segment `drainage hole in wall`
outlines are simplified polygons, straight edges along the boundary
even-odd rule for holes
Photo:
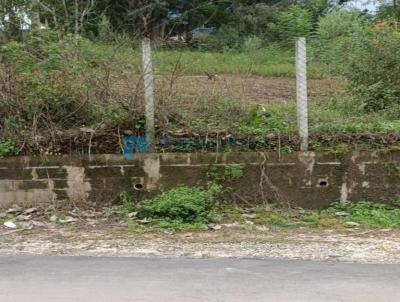
[[[319,183],[320,188],[321,187],[325,187],[328,186],[328,182],[325,180],[320,180]]]
[[[143,189],[144,188],[143,184],[139,183],[138,183],[134,185],[134,189],[136,190],[140,190],[139,191]]]

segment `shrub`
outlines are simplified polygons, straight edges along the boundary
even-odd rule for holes
[[[198,35],[192,39],[190,43],[190,47],[194,50],[205,51],[216,51],[221,50],[220,45],[216,42],[214,37],[212,36],[202,35]],[[177,48],[174,44],[173,48],[175,49]]]
[[[264,134],[281,132],[284,133],[290,131],[290,126],[285,120],[282,110],[279,110],[279,107],[271,107],[265,108],[262,106],[254,106],[251,110],[249,115],[239,123],[238,128],[244,133],[252,135],[264,135]]]
[[[117,56],[111,47],[105,47],[100,43],[95,44],[90,41],[77,36],[67,35],[61,41],[53,31],[30,31],[22,42],[11,41],[0,48],[0,86],[4,88],[0,93],[0,130],[3,135],[12,138],[17,141],[24,141],[26,149],[42,150],[35,137],[51,137],[51,145],[56,146],[57,133],[74,128],[96,126],[103,123],[114,124],[126,123],[137,117],[136,113],[141,111],[141,107],[133,90],[115,89],[111,80],[114,72],[128,69],[126,59]],[[118,77],[122,82],[127,78],[127,74],[123,73]],[[19,131],[9,125],[18,124]]]
[[[8,95],[4,95],[2,101],[6,109],[4,114],[12,115],[17,119],[22,120],[31,125],[33,124],[39,128],[53,128],[55,123],[62,121],[63,125],[67,127],[75,125],[76,121],[80,119],[90,123],[90,105],[82,106],[85,101],[87,93],[86,87],[76,79],[84,66],[83,64],[75,64],[70,47],[73,41],[67,40],[62,43],[54,42],[51,35],[46,32],[41,33],[33,32],[23,43],[11,42],[3,46],[0,53],[3,65],[7,67],[10,77],[1,79],[10,83],[14,88]]]
[[[257,4],[239,7],[234,18],[234,24],[230,25],[235,27],[240,33],[242,37],[251,36],[255,36],[265,41],[276,41],[278,37],[276,30],[276,25],[278,13],[279,8],[275,6],[271,6],[263,3],[257,3]]]
[[[391,3],[382,3],[379,7],[377,13],[377,17],[380,19],[388,19],[390,18],[394,20],[400,20],[400,7],[397,5],[392,5],[396,2],[394,1]]]
[[[396,206],[392,207],[385,204],[361,201],[359,202],[350,202],[342,203],[338,202],[333,204],[328,208],[327,212],[333,214],[338,211],[342,211],[346,212],[350,214],[346,219],[347,220],[356,222],[366,227],[379,228],[379,227],[390,228],[395,227],[400,225],[400,209]]]
[[[358,96],[365,111],[377,111],[391,107],[400,104],[400,59],[398,51],[400,48],[400,32],[389,26],[385,26],[376,28],[370,38],[361,45],[353,50],[353,54],[349,56],[349,60],[343,72],[349,83],[350,91]]]
[[[317,32],[318,38],[321,42],[328,43],[334,43],[337,41],[331,41],[338,38],[347,37],[351,37],[356,35],[360,33],[365,33],[369,26],[368,20],[356,10],[344,10],[337,7],[320,19],[318,28]]]
[[[400,105],[400,90],[394,87],[393,88],[383,81],[379,81],[369,85],[362,83],[357,84],[357,81],[351,83],[351,90],[359,95],[360,98],[362,98],[360,106],[364,111],[372,111],[376,112],[396,105]]]
[[[400,104],[400,59],[398,50],[400,46],[400,33],[392,23],[388,22],[376,23],[373,28],[368,20],[355,12],[334,11],[321,19],[318,33],[320,54],[329,63],[333,70],[343,75],[348,81],[348,87],[350,92],[357,97],[360,107],[366,111],[378,111]]]
[[[15,143],[12,139],[7,138],[4,138],[0,139],[0,158],[4,156],[13,155],[17,155],[17,147]]]
[[[300,7],[296,5],[292,5],[287,11],[282,11],[279,15],[277,26],[277,31],[279,36],[282,43],[286,45],[293,46],[296,37],[307,37],[311,34],[312,26],[311,16],[308,10]]]
[[[223,25],[215,34],[214,34],[209,37],[211,37],[216,49],[222,50],[227,49],[239,49],[241,46],[243,42],[243,37],[237,28],[230,26]]]
[[[244,39],[243,50],[247,52],[253,52],[259,50],[263,47],[263,43],[264,43],[262,39],[256,36],[250,36]]]
[[[163,225],[170,223],[171,225],[182,224],[205,224],[210,222],[217,218],[218,215],[215,198],[221,191],[221,187],[212,183],[207,189],[183,187],[175,188],[160,194],[152,199],[146,200],[138,207],[138,218],[150,218],[156,223],[162,222]]]
[[[100,41],[105,42],[111,42],[113,39],[114,34],[112,28],[110,21],[106,15],[102,14],[100,20],[98,27],[98,37]]]
[[[316,53],[319,57],[329,64],[333,71],[342,72],[343,67],[347,64],[348,56],[351,55],[355,47],[363,44],[362,39],[366,39],[371,33],[370,25],[367,19],[357,11],[353,10],[344,10],[336,7],[334,10],[320,19],[317,31],[317,39],[315,43]]]

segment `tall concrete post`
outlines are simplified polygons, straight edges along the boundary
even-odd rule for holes
[[[296,79],[297,101],[297,111],[298,125],[300,141],[300,151],[308,151],[308,108],[307,85],[307,62],[306,43],[306,39],[303,37],[297,39],[296,44]]]
[[[155,108],[154,85],[153,70],[152,66],[151,49],[151,42],[149,38],[143,38],[142,42],[143,64],[144,91],[145,103],[146,130],[146,135],[148,140],[149,148],[149,152],[154,152],[155,134]]]

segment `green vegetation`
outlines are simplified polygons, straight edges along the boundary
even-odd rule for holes
[[[364,227],[371,228],[392,228],[396,227],[400,225],[400,208],[398,203],[395,203],[392,207],[384,204],[368,202],[360,202],[354,203],[348,202],[346,203],[334,203],[326,212],[330,214],[334,214],[334,212],[343,211],[350,214],[343,220],[348,221],[353,221],[360,224]]]
[[[39,28],[40,24],[46,22],[47,26],[63,35],[70,34],[78,34],[95,39],[111,41],[121,36],[126,37],[137,37],[145,35],[151,36],[155,39],[164,39],[171,35],[181,35],[186,42],[192,42],[193,38],[191,32],[203,24],[218,29],[214,43],[221,47],[239,47],[250,35],[269,42],[274,42],[278,41],[286,43],[299,34],[309,35],[315,27],[318,19],[331,9],[335,2],[325,0],[300,2],[295,5],[293,1],[238,0],[228,1],[188,0],[184,1],[176,0],[165,1],[153,0],[121,1],[99,0],[95,1],[83,0],[77,0],[73,2],[60,2],[49,0],[38,0],[33,2],[26,0],[2,0],[0,7],[0,21],[2,25],[4,38],[21,38],[24,34],[23,29],[28,27]],[[340,0],[338,5],[347,1]]]
[[[0,158],[4,156],[17,155],[18,152],[17,147],[15,143],[12,139],[6,138],[2,138],[4,139],[0,139]]]
[[[294,229],[299,227],[308,228],[312,230],[333,229],[343,230],[347,228],[374,229],[392,229],[400,226],[400,201],[395,201],[390,205],[363,201],[357,202],[334,202],[328,208],[321,210],[307,210],[300,208],[285,208],[280,205],[270,205],[266,208],[257,206],[250,208],[233,207],[217,201],[221,198],[220,192],[224,191],[221,186],[212,184],[206,189],[195,187],[180,187],[161,193],[153,198],[137,203],[133,202],[129,194],[121,193],[121,205],[116,207],[104,209],[104,215],[109,218],[127,219],[127,229],[137,232],[144,232],[155,230],[166,229],[176,231],[202,231],[207,230],[207,224],[211,223],[222,224],[235,224],[239,227],[249,228],[253,227],[284,228]]]
[[[300,35],[308,37],[308,75],[312,79],[344,81],[345,88],[339,86],[336,93],[317,94],[310,104],[310,132],[312,136],[312,147],[317,150],[332,148],[327,137],[336,136],[340,144],[349,142],[342,137],[356,135],[391,135],[393,142],[400,129],[400,74],[398,9],[385,4],[377,15],[369,15],[356,10],[345,10],[329,1],[306,1],[293,6],[290,2],[278,1],[277,5],[269,5],[262,1],[235,1],[234,5],[204,1],[161,1],[143,0],[128,6],[121,15],[113,2],[97,1],[83,17],[85,0],[78,0],[78,10],[61,6],[53,1],[42,0],[33,5],[24,0],[12,1],[5,0],[0,5],[0,103],[0,156],[23,154],[58,154],[66,152],[120,152],[120,147],[113,138],[128,133],[141,136],[144,132],[142,66],[140,39],[145,35],[152,36],[154,49],[153,63],[156,76],[157,120],[157,132],[190,137],[181,145],[175,146],[174,151],[213,150],[223,151],[235,148],[268,149],[289,153],[296,150],[297,127],[294,100],[294,80],[286,78],[278,85],[257,81],[262,77],[295,77],[293,40]],[[216,31],[209,35],[190,35],[202,22]],[[219,140],[230,135],[241,142],[222,149]],[[25,24],[18,11],[24,11],[32,20],[32,25]],[[190,136],[195,136],[207,141],[199,147]],[[94,132],[109,133],[98,143]],[[47,28],[40,28],[39,23],[45,21]],[[171,19],[170,12],[177,12],[177,16]]]
[[[152,224],[157,228],[173,228],[173,229],[190,227],[199,228],[204,228],[206,224],[215,220],[218,216],[216,197],[221,192],[221,187],[211,183],[206,190],[199,188],[180,187],[164,192],[152,199],[143,201],[137,209],[138,213],[138,218],[145,219],[150,219]]]
[[[224,176],[229,179],[236,180],[240,179],[244,174],[243,169],[243,167],[236,165],[226,165],[225,167]]]
[[[250,111],[248,116],[238,123],[239,130],[245,134],[252,135],[257,135],[261,136],[266,133],[289,133],[295,130],[295,127],[291,127],[290,122],[289,114],[295,114],[295,112],[286,110],[288,106],[276,104],[267,107],[259,106],[253,107]],[[292,105],[290,109],[295,109]]]
[[[155,72],[161,74],[168,74],[172,72],[178,62],[179,74],[198,75],[204,75],[205,73],[216,74],[234,74],[283,77],[282,76],[295,77],[294,60],[294,51],[283,49],[276,46],[258,48],[254,50],[248,51],[229,50],[222,52],[199,51],[193,50],[159,50],[154,53],[154,60]],[[326,65],[310,58],[309,71],[310,78],[321,78],[326,75]]]
[[[233,221],[241,223],[245,223],[246,219],[241,214],[248,212],[254,213],[254,218],[250,220],[257,226],[263,226],[283,228],[307,227],[313,229],[321,229],[328,228],[341,229],[358,226],[360,228],[372,229],[377,228],[397,228],[400,224],[400,208],[398,203],[391,206],[379,203],[367,202],[359,201],[361,202],[348,202],[344,203],[336,202],[330,205],[327,209],[321,210],[306,210],[299,208],[289,209],[285,209],[279,206],[272,206],[267,210],[258,207],[250,209],[232,208],[227,208],[223,210],[223,221],[229,223]]]
[[[287,10],[280,12],[278,17],[277,28],[281,41],[290,45],[298,37],[307,37],[311,34],[312,30],[311,14],[310,10],[301,7],[296,5],[292,5]]]
[[[393,133],[400,131],[400,121],[393,109],[388,109],[377,112],[365,112],[362,107],[359,106],[359,102],[350,97],[345,98],[340,101],[333,99],[322,99],[310,105],[310,127],[311,133],[323,133],[328,135],[332,135],[341,133],[346,134],[378,133],[382,134]]]
[[[400,111],[396,111],[393,107],[377,112],[365,112],[363,108],[359,106],[358,101],[353,98],[346,96],[339,100],[334,97],[326,96],[314,101],[309,107],[310,129],[311,135],[320,135],[322,141],[324,135],[329,136],[329,135],[374,133],[383,135],[392,133],[394,134],[400,132],[400,121],[398,115]],[[266,106],[260,106],[254,107],[239,122],[234,125],[236,132],[243,135],[250,135],[258,137],[262,137],[267,133],[292,134],[297,133],[297,128],[296,107],[294,103],[276,103]]]
[[[193,187],[178,187],[161,193],[153,198],[142,201],[138,203],[133,202],[129,194],[125,192],[121,194],[121,205],[116,207],[104,209],[104,214],[108,217],[128,217],[136,219],[130,221],[128,225],[128,229],[143,229],[143,225],[149,225],[155,229],[190,230],[202,230],[206,229],[206,224],[216,221],[220,215],[217,203],[217,197],[222,191],[222,187],[214,183],[210,183],[207,188]]]
[[[318,40],[320,54],[325,61],[330,63],[333,69],[344,76],[348,81],[349,92],[355,97],[360,107],[367,112],[377,112],[389,108],[397,108],[400,103],[400,80],[398,76],[400,69],[400,58],[396,50],[400,47],[400,35],[397,22],[389,20],[378,21],[373,24],[365,17],[353,11],[348,12],[336,10],[321,19],[318,31]]]
[[[228,207],[223,209],[222,221],[225,223],[237,222],[245,225],[246,221],[250,221],[256,226],[262,226],[276,228],[287,228],[292,229],[300,227],[306,227],[312,229],[334,228],[343,229],[344,227],[344,221],[325,211],[313,210],[306,210],[299,208],[288,209],[278,205],[271,205],[266,209],[261,207],[247,208],[249,209]],[[253,214],[255,218],[249,219],[242,215],[249,212]]]
[[[178,187],[161,193],[153,198],[139,202],[133,201],[130,194],[122,193],[120,205],[109,208],[104,208],[102,213],[96,212],[96,217],[112,224],[123,225],[129,231],[137,233],[145,233],[157,231],[177,232],[194,231],[213,231],[228,228],[239,230],[263,231],[277,229],[288,229],[295,230],[299,228],[318,232],[326,229],[342,231],[352,229],[362,230],[399,229],[400,225],[400,199],[396,200],[389,204],[362,201],[356,202],[334,202],[326,208],[321,210],[309,210],[297,207],[289,207],[278,204],[270,204],[266,206],[234,206],[222,195],[223,187],[211,184],[207,187]],[[67,207],[53,207],[45,210],[48,218],[55,216],[57,221],[68,227],[74,227],[65,222],[72,216],[84,222],[86,217],[92,217],[91,211],[74,207],[72,211]],[[18,224],[17,214],[7,214],[0,217],[0,225],[6,221],[11,220]]]
[[[120,48],[79,38],[69,37],[61,41],[51,32],[31,32],[24,42],[11,42],[0,48],[0,62],[7,73],[0,72],[0,81],[7,87],[15,87],[12,91],[0,95],[3,106],[0,112],[0,134],[3,138],[1,155],[11,155],[21,148],[25,152],[63,153],[62,147],[57,148],[56,134],[82,127],[96,129],[123,127],[134,132],[142,133],[144,127],[143,108],[141,87],[136,82],[141,69],[139,50],[125,46]],[[157,90],[160,112],[158,127],[164,131],[194,131],[201,134],[220,132],[230,133],[236,137],[253,137],[263,140],[267,134],[289,135],[297,133],[295,104],[291,102],[276,102],[265,105],[250,105],[243,101],[215,93],[207,95],[195,95],[185,90],[175,90],[172,78],[171,84]],[[374,73],[364,70],[359,72],[364,77],[349,77],[350,92],[321,96],[310,104],[310,133],[321,137],[322,144],[326,135],[377,133],[381,134],[396,133],[400,130],[400,106],[398,102],[396,82],[392,80],[397,72],[396,65],[389,63],[394,60],[390,55],[376,60],[387,60],[393,70],[389,77],[383,77],[385,69],[375,68]],[[276,46],[247,53],[235,51],[217,53],[190,51],[160,50],[155,53],[156,73],[168,79],[169,75],[230,73],[272,75],[294,75],[293,54]],[[316,59],[310,63],[311,75],[322,77],[324,63]],[[296,148],[291,145],[282,145],[279,150],[290,152]],[[369,78],[364,81],[366,74],[382,79],[377,85]],[[194,150],[192,146],[188,145],[180,151]],[[38,141],[38,136],[51,139]],[[389,37],[397,37],[392,32]],[[370,66],[365,61],[363,66]],[[366,90],[368,96],[363,96]],[[356,92],[353,87],[358,87]]]

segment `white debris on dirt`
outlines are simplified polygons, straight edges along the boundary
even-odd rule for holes
[[[46,230],[34,232],[35,229],[26,234],[20,232],[16,233],[0,233],[0,254],[25,254],[48,255],[142,257],[156,256],[161,257],[185,257],[206,258],[210,257],[225,258],[260,258],[335,261],[370,263],[400,263],[400,238],[399,233],[380,232],[356,234],[335,234],[335,232],[325,232],[318,234],[307,232],[274,232],[270,230],[266,232],[257,234],[235,231],[226,234],[223,230],[216,232],[169,234],[164,233],[150,234],[135,234],[128,232],[109,232],[105,229],[102,231],[96,228],[96,232],[87,232],[80,230],[67,230],[55,227]]]
[[[5,221],[3,225],[7,228],[13,229],[17,228],[16,224],[14,222],[10,221]]]
[[[254,213],[246,213],[242,214],[243,217],[249,219],[253,219],[257,217],[258,216]]]
[[[108,218],[95,210],[87,211],[71,210],[73,211],[56,212],[52,209],[41,209],[33,208],[25,210],[16,206],[2,213],[3,224],[0,224],[0,255],[10,254],[15,255],[23,254],[46,255],[146,257],[152,256],[165,257],[186,257],[205,258],[209,257],[226,258],[261,258],[335,261],[369,263],[400,263],[400,229],[363,230],[356,222],[348,222],[344,230],[327,229],[318,231],[303,227],[287,230],[264,225],[258,225],[249,220],[242,223],[208,224],[208,230],[198,232],[150,231],[147,226],[149,221],[145,219],[136,221],[139,228],[129,229],[129,221],[136,219],[136,213],[132,212],[126,219]],[[250,212],[242,217],[252,220],[257,216]],[[346,216],[340,212],[337,216]]]

